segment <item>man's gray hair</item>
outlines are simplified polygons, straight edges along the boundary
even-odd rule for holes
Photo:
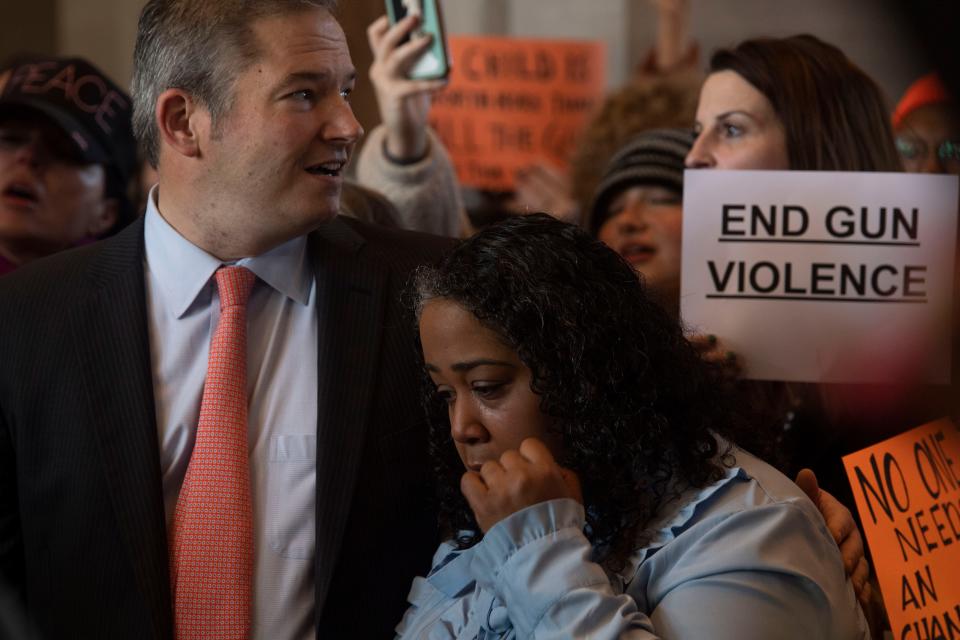
[[[160,138],[155,116],[156,103],[161,93],[170,88],[182,89],[210,111],[214,127],[231,108],[233,85],[238,75],[257,59],[260,54],[251,26],[256,19],[272,16],[278,16],[319,8],[335,11],[337,0],[148,0],[140,16],[134,55],[134,70],[131,88],[134,106],[133,127],[143,153],[152,166],[156,167],[159,159]]]

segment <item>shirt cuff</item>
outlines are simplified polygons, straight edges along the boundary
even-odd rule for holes
[[[566,529],[572,529],[581,534],[585,523],[585,514],[583,506],[573,499],[563,498],[536,504],[521,510],[500,521],[487,532],[481,542],[477,545],[472,558],[470,570],[478,582],[490,584],[496,580],[502,568],[515,553],[526,545],[547,537],[554,537],[560,532]]]

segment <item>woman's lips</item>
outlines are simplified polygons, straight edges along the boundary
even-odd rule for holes
[[[631,264],[636,265],[646,263],[653,259],[656,254],[656,248],[650,245],[632,244],[628,244],[621,248],[620,255]]]
[[[39,205],[39,195],[36,190],[27,185],[16,183],[8,186],[0,192],[0,197],[8,205],[21,209],[32,209]]]

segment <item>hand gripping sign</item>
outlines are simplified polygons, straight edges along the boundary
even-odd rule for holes
[[[909,367],[923,370],[918,376],[930,382],[947,382],[950,369],[950,307],[953,279],[958,198],[957,177],[892,173],[691,170],[685,171],[681,303],[681,318],[695,331],[719,335],[743,360],[747,378],[815,382],[887,382]]]
[[[944,420],[922,426],[843,458],[862,522],[894,637],[900,640],[923,640],[929,638],[960,638],[960,433],[951,422]]]

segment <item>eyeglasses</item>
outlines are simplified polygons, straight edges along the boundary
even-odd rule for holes
[[[897,149],[901,156],[907,160],[912,160],[927,157],[930,151],[930,147],[926,142],[919,138],[900,135],[895,140]],[[937,158],[944,163],[955,163],[960,164],[960,141],[955,141],[945,140],[940,143],[936,149]]]

